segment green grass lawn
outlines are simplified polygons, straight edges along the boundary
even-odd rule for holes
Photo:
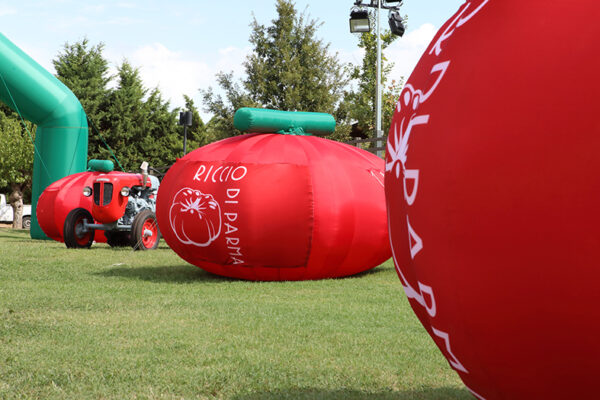
[[[30,240],[27,232],[0,228],[0,399],[273,399],[472,399],[412,313],[390,261],[370,272],[346,279],[302,282],[256,283],[223,278],[209,274],[183,261],[163,243],[157,251],[135,252],[128,248],[114,250],[101,243],[90,250],[67,250],[62,243]]]

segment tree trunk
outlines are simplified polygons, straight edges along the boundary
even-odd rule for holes
[[[9,202],[13,209],[13,223],[12,225],[13,229],[22,229],[23,205],[23,194],[20,185],[15,184],[11,185],[12,191],[8,199]]]

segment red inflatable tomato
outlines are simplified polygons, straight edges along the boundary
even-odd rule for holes
[[[220,141],[201,148],[178,160],[163,179],[157,198],[157,218],[162,234],[171,248],[185,260],[215,274],[253,280],[297,280],[339,277],[355,274],[377,266],[391,256],[388,238],[383,183],[383,160],[363,150],[317,137],[274,134],[250,134]]]
[[[499,0],[468,0],[440,30],[412,74],[400,96],[389,136],[385,179],[392,246],[398,275],[416,314],[451,365],[478,399],[597,399],[600,352],[600,263],[600,178],[600,127],[598,105],[600,60],[598,53],[600,3],[590,0],[570,2]]]
[[[36,210],[38,222],[41,228],[48,237],[57,241],[64,242],[63,235],[63,229],[65,220],[69,212],[76,208],[83,208],[91,212],[92,208],[92,197],[87,197],[83,195],[83,188],[87,186],[92,187],[94,181],[97,176],[104,172],[82,172],[65,177],[49,185],[42,193],[38,200]],[[98,242],[106,242],[106,238],[103,231],[96,230],[94,240]]]

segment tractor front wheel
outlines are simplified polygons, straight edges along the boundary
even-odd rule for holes
[[[95,229],[92,228],[84,229],[84,221],[91,225],[94,221],[92,216],[88,210],[81,208],[76,208],[69,212],[65,220],[63,231],[63,236],[65,244],[67,248],[90,248],[94,239]]]
[[[160,240],[160,233],[157,225],[155,213],[150,210],[142,210],[133,220],[131,232],[131,244],[134,250],[151,250],[157,248]]]

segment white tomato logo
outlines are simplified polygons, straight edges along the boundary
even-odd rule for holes
[[[198,190],[187,188],[183,188],[177,192],[169,211],[169,218],[173,232],[182,243],[193,245],[200,247],[206,247],[219,237],[221,230],[221,211],[218,202],[209,194],[205,194]]]

